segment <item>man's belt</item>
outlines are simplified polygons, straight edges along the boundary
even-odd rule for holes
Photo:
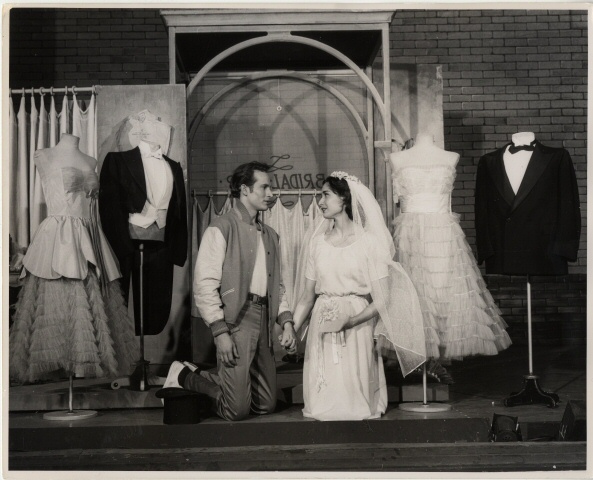
[[[265,296],[260,296],[256,294],[252,293],[248,293],[247,298],[247,300],[253,303],[258,305],[267,306],[268,302],[267,297]]]

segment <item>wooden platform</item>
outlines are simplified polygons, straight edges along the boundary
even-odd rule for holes
[[[163,425],[162,407],[152,405],[153,391],[143,392],[146,404],[143,408],[121,409],[101,409],[97,417],[76,422],[51,422],[43,420],[41,412],[10,412],[9,417],[9,469],[14,470],[221,470],[240,471],[255,470],[270,471],[309,470],[332,471],[471,471],[576,470],[582,473],[586,466],[586,446],[584,442],[554,441],[567,404],[571,400],[586,400],[585,351],[573,346],[567,348],[547,349],[534,357],[534,365],[538,368],[542,386],[559,394],[561,402],[557,408],[535,405],[504,407],[504,397],[521,387],[526,348],[514,347],[497,357],[469,359],[450,368],[456,383],[450,387],[450,411],[428,414],[406,412],[397,408],[399,402],[391,402],[385,415],[377,420],[354,422],[320,422],[302,417],[301,405],[280,401],[276,413],[266,416],[252,416],[242,422],[228,422],[211,415],[192,425]],[[490,424],[494,413],[518,416],[524,441],[503,444],[489,442]],[[299,372],[284,372],[285,380]],[[93,399],[92,390],[85,397]]]

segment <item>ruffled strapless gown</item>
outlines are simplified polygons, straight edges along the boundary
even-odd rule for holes
[[[423,315],[428,358],[457,359],[474,355],[494,355],[511,344],[504,321],[482,277],[470,247],[460,226],[458,214],[452,212],[450,201],[456,172],[454,166],[434,164],[421,166],[411,165],[395,169],[393,176],[394,194],[399,197],[401,212],[395,219],[394,241],[396,248],[396,260],[401,263],[415,285],[420,301]]]
[[[138,343],[134,334],[133,321],[128,314],[117,279],[120,275],[118,263],[97,221],[95,200],[89,197],[88,193],[98,188],[98,179],[95,171],[67,167],[54,169],[40,174],[49,214],[36,231],[23,262],[22,285],[9,338],[9,369],[11,380],[23,383],[46,379],[60,373],[82,377],[101,377],[128,374],[139,357]]]

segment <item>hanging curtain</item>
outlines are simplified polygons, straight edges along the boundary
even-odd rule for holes
[[[15,188],[17,184],[18,164],[18,127],[16,115],[14,109],[12,96],[9,102],[9,204],[11,207],[17,204],[17,189]],[[16,209],[12,208],[9,208],[9,232],[14,242],[17,241],[18,228],[17,213]]]
[[[86,154],[96,158],[96,137],[95,120],[96,116],[95,111],[95,96],[93,92],[88,106],[85,111],[80,106],[85,104],[81,101],[80,104],[74,92],[73,96],[72,119],[72,134],[80,138],[79,145],[79,149]]]
[[[31,237],[35,232],[32,221],[33,217],[32,207],[34,199],[36,170],[34,162],[34,155],[36,150],[38,131],[38,125],[39,117],[35,102],[34,94],[32,92],[30,100],[31,107],[30,108],[30,126],[29,145],[28,182],[28,210],[29,232]]]
[[[50,148],[55,146],[59,140],[59,118],[56,110],[55,103],[55,98],[53,93],[50,98],[49,125],[49,136],[48,145]]]
[[[30,206],[31,214],[30,231],[33,236],[40,224],[47,215],[47,207],[42,189],[41,182],[38,170],[35,169],[33,200]],[[44,94],[40,95],[39,121],[38,126],[36,150],[48,147],[49,133],[49,118],[45,108],[45,101]]]
[[[68,98],[68,94],[64,95],[61,101],[61,108],[59,112],[56,107],[56,100],[52,89],[49,110],[46,110],[45,92],[40,93],[39,108],[37,110],[35,94],[31,92],[30,103],[30,113],[27,113],[24,90],[20,102],[18,114],[15,110],[12,95],[9,102],[9,179],[10,183],[9,206],[9,232],[15,243],[22,249],[26,249],[39,225],[47,215],[47,208],[39,175],[34,162],[35,152],[40,149],[52,147],[58,144],[63,133],[72,133],[80,138],[80,150],[96,159],[97,149],[95,95],[93,91],[86,110],[82,110],[75,94],[71,103]]]
[[[17,201],[15,205],[11,209],[17,210],[17,229],[16,240],[20,248],[24,249],[28,246],[30,239],[29,235],[28,194],[28,166],[29,160],[28,156],[29,130],[29,116],[26,111],[25,95],[23,94],[21,98],[18,116],[18,162],[17,183],[15,184]]]
[[[70,134],[70,120],[69,107],[68,96],[64,95],[63,97],[61,110],[59,116],[59,125],[58,142],[63,134]]]

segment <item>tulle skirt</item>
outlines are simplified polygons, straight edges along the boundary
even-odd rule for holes
[[[470,247],[459,224],[459,216],[454,213],[401,213],[395,220],[394,240],[397,254],[396,258],[407,272],[415,286],[420,300],[423,315],[427,354],[428,358],[459,359],[474,355],[494,355],[508,347],[511,341],[506,331],[507,327],[482,277]]]
[[[92,266],[84,280],[63,278],[47,280],[28,273],[25,278],[16,306],[16,311],[9,339],[9,366],[10,378],[14,381],[25,383],[52,378],[58,373],[80,377],[104,377],[128,374],[139,357],[138,341],[135,337],[133,321],[128,314],[118,281],[108,283],[107,295],[103,297],[95,270]]]

